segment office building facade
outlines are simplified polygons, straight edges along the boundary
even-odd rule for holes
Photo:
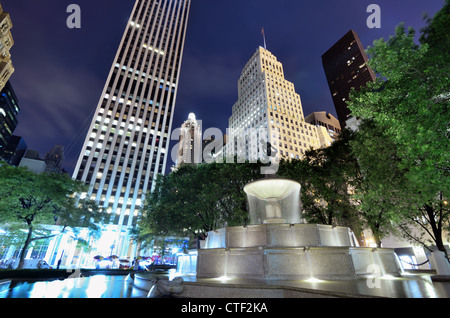
[[[14,43],[12,35],[11,30],[13,26],[9,13],[5,12],[0,3],[0,90],[3,89],[14,71],[14,69],[11,58],[10,50]]]
[[[305,117],[305,121],[317,127],[324,127],[326,134],[328,134],[332,140],[332,141],[336,141],[341,132],[341,127],[338,119],[331,114],[327,112],[323,111],[315,112],[310,114]]]
[[[38,174],[44,173],[46,170],[47,166],[45,161],[42,157],[41,159],[39,152],[36,150],[31,149],[27,149],[19,164],[19,167],[23,167],[32,172]]]
[[[18,124],[18,120],[17,117],[20,111],[19,102],[17,98],[13,88],[9,80],[4,86],[0,93],[0,159],[8,155],[4,153],[11,137],[14,131]]]
[[[367,64],[368,58],[363,46],[357,34],[352,30],[350,30],[326,52],[322,56],[322,61],[327,80],[340,124],[342,129],[346,127],[346,121],[351,117],[351,113],[347,106],[347,102],[349,98],[349,94],[352,88],[358,89],[370,81],[375,81],[375,74]]]
[[[321,147],[315,126],[305,122],[300,96],[295,91],[294,84],[285,79],[282,65],[273,54],[264,48],[259,47],[245,66],[238,81],[238,101],[233,105],[232,114],[229,120],[229,139],[227,145],[227,156],[234,155],[250,160],[264,158],[266,147],[260,143],[269,142],[273,150],[271,159],[272,163],[277,162],[282,158],[287,159],[300,159],[308,149]]]
[[[73,174],[74,178],[85,182],[90,188],[89,192],[82,195],[97,201],[107,214],[109,226],[98,243],[97,252],[101,254],[115,253],[121,257],[130,255],[135,248],[130,242],[129,229],[135,225],[139,211],[147,193],[152,190],[157,174],[164,174],[168,155],[170,157],[169,144],[172,124],[190,4],[190,0],[137,0],[131,14],[111,68]]]
[[[176,168],[186,164],[198,164],[202,163],[202,128],[201,121],[197,120],[195,114],[190,113],[187,120],[181,125],[180,132],[177,157],[176,162]]]
[[[28,147],[24,139],[20,136],[12,135],[9,139],[7,144],[3,151],[2,156],[1,154],[1,159],[5,161],[10,165],[15,166],[19,166],[20,162],[28,148]]]

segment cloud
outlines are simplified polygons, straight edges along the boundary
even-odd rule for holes
[[[34,67],[27,68],[26,75],[14,86],[17,94],[20,98],[20,102],[22,109],[22,120],[21,124],[26,125],[28,129],[34,130],[40,127],[41,133],[45,133],[43,137],[50,137],[45,135],[46,127],[57,128],[58,131],[65,135],[70,135],[78,130],[77,124],[84,119],[86,108],[96,108],[92,103],[92,97],[90,94],[92,87],[101,87],[101,82],[86,69],[71,69],[65,65],[57,64],[54,60],[50,62],[35,64]],[[98,90],[93,90],[98,98]],[[28,105],[36,105],[36,107],[28,107]],[[53,133],[49,129],[49,133]]]

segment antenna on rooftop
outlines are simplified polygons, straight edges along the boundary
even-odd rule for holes
[[[261,32],[263,37],[264,43],[264,49],[266,49],[266,42],[264,30],[264,27],[262,27],[262,31]]]

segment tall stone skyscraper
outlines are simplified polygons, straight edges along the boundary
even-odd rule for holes
[[[315,126],[305,122],[300,96],[295,90],[294,84],[285,79],[282,65],[273,54],[263,47],[259,47],[245,66],[238,81],[238,101],[233,105],[232,114],[229,120],[229,138],[227,146],[227,156],[233,154],[248,160],[254,160],[263,158],[267,147],[263,143],[269,142],[273,148],[271,163],[277,162],[280,158],[288,159],[301,158],[307,149],[321,147]]]
[[[198,164],[202,163],[202,128],[201,121],[198,121],[194,113],[190,113],[187,120],[182,124],[180,134],[179,140],[177,157],[176,164],[176,168],[178,168],[184,164]]]
[[[136,1],[115,57],[75,168],[73,177],[84,182],[90,186],[89,192],[84,195],[98,201],[105,209],[108,216],[109,225],[99,242],[97,249],[98,253],[115,253],[121,257],[130,255],[131,244],[128,230],[134,226],[141,206],[147,193],[152,189],[156,176],[165,172],[167,158],[170,154],[169,147],[171,129],[190,5],[190,0],[136,0]]]
[[[13,25],[9,13],[5,12],[0,3],[0,159],[2,158],[2,154],[5,150],[17,124],[17,117],[20,110],[17,99],[9,79],[14,72],[14,68],[12,63],[10,50],[14,44],[14,41],[11,32]]]
[[[352,88],[358,89],[370,81],[375,81],[376,77],[371,68],[367,65],[368,59],[363,46],[357,34],[352,30],[350,30],[328,50],[322,56],[322,61],[327,80],[340,124],[342,129],[346,126],[346,122],[351,116],[350,111],[347,106],[347,102],[349,98],[349,94]]]
[[[3,89],[14,71],[14,68],[12,64],[11,55],[10,51],[14,43],[13,36],[12,38],[11,30],[13,26],[9,13],[5,12],[0,3],[0,90]]]

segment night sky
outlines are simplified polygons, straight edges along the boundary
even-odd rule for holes
[[[348,31],[353,28],[366,48],[379,38],[387,38],[394,33],[395,27],[402,22],[418,31],[425,25],[422,14],[427,13],[432,17],[443,5],[445,0],[308,0],[192,0],[173,125],[172,129],[179,127],[191,111],[203,122],[203,128],[218,127],[225,133],[232,107],[238,97],[237,82],[241,71],[258,46],[264,45],[260,29],[265,29],[267,49],[273,53],[283,65],[286,79],[294,84],[297,92],[301,97],[305,116],[314,111],[327,111],[336,116],[335,111],[321,62],[321,55]],[[42,157],[56,144],[64,145],[66,149],[64,167],[71,175],[73,170],[129,17],[135,0],[0,0],[4,10],[10,13],[13,24],[12,33],[15,43],[11,51],[15,72],[10,79],[20,103],[19,125],[13,134],[24,137],[28,147],[39,151]],[[81,8],[81,29],[69,29],[66,25],[68,4],[78,4]],[[366,12],[367,6],[373,3],[381,7],[381,29],[369,29],[365,21],[370,14]],[[169,157],[167,166],[173,165]]]

